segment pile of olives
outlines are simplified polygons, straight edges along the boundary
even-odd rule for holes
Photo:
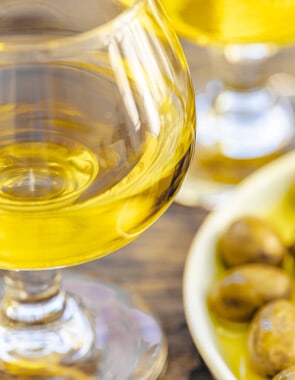
[[[216,316],[228,321],[242,323],[249,323],[248,342],[249,359],[254,371],[261,376],[275,380],[295,380],[295,305],[291,302],[292,284],[288,273],[281,267],[286,256],[290,254],[290,250],[282,241],[279,235],[267,221],[258,217],[246,216],[236,220],[228,227],[219,240],[218,253],[226,269],[224,276],[214,284],[210,290],[208,297],[209,306]]]

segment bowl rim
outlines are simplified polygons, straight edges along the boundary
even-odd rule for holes
[[[287,186],[293,182],[295,177],[295,150],[271,162],[251,175],[242,182],[229,199],[216,210],[209,214],[197,232],[191,244],[184,267],[183,284],[183,292],[184,312],[191,336],[199,352],[213,376],[218,380],[237,380],[216,346],[214,334],[208,313],[206,300],[208,288],[213,278],[215,269],[215,260],[214,256],[217,240],[221,233],[233,219],[246,214],[262,215],[276,201],[285,193]],[[209,254],[200,254],[205,251]]]

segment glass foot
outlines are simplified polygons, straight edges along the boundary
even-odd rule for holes
[[[167,344],[165,338],[157,320],[150,313],[139,299],[127,291],[111,284],[101,282],[93,281],[87,278],[78,276],[64,276],[64,285],[65,289],[81,298],[86,307],[95,315],[96,349],[99,354],[99,361],[96,376],[92,379],[107,380],[148,380],[157,379],[163,371],[166,363],[167,355]]]
[[[46,352],[46,348],[52,352],[49,335],[41,358],[39,346],[36,352],[36,361],[30,351],[31,364],[26,360],[23,364],[25,368],[22,372],[20,359],[17,363],[18,368],[17,375],[7,375],[10,370],[9,365],[5,362],[6,370],[0,373],[0,378],[4,380],[16,379],[57,380],[155,380],[164,372],[167,356],[167,343],[158,322],[151,314],[141,301],[127,291],[111,284],[98,281],[72,273],[64,275],[63,280],[64,288],[68,295],[69,302],[76,315],[80,300],[83,304],[82,308],[89,311],[84,315],[89,321],[88,325],[92,326],[93,336],[92,346],[88,344],[83,358],[80,354],[79,360],[75,363],[75,355],[72,356],[74,364],[59,360],[60,353]],[[60,352],[64,341],[72,340],[75,335],[90,335],[86,327],[84,331],[75,332],[73,327],[70,334],[63,335],[61,331],[58,335],[61,339]],[[34,368],[38,369],[45,364],[47,366],[41,376],[40,371],[35,372]],[[37,343],[38,338],[31,333],[31,342]],[[19,345],[24,346],[19,334]],[[15,374],[15,363],[10,364]],[[40,336],[38,340],[43,341],[44,336]],[[40,324],[35,328],[40,331]],[[73,307],[76,301],[78,307]],[[2,348],[6,342],[1,342]],[[71,318],[72,324],[75,318]],[[3,371],[3,361],[1,366]],[[46,363],[46,354],[48,359]],[[77,320],[81,319],[80,315]]]

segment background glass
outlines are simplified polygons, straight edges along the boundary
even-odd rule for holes
[[[186,173],[194,147],[195,123],[194,97],[185,59],[178,41],[157,3],[152,0],[136,2],[133,7],[106,0],[55,0],[11,0],[1,2],[0,21],[0,224],[0,268],[5,269],[0,326],[0,373],[1,377],[13,375],[55,379],[155,379],[164,367],[167,350],[164,337],[156,320],[135,298],[115,286],[70,276],[64,280],[66,292],[60,288],[61,277],[57,268],[77,264],[102,257],[136,238],[169,206]],[[82,297],[86,307],[75,297],[76,292]]]
[[[232,2],[228,0],[196,1],[163,0],[164,5],[179,35],[199,44],[207,46],[213,69],[214,78],[218,79],[208,84],[205,92],[197,98],[198,106],[198,152],[195,160],[177,200],[188,205],[202,204],[210,208],[219,204],[243,178],[264,164],[293,148],[294,142],[294,115],[292,106],[288,99],[273,91],[267,83],[270,73],[268,69],[282,47],[292,44],[295,38],[295,29],[293,21],[295,10],[295,2],[287,0],[258,1],[244,0]]]

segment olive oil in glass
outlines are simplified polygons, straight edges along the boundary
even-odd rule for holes
[[[234,2],[227,0],[210,0],[206,2],[199,0],[186,0],[182,1],[174,0],[162,0],[166,10],[173,21],[174,25],[181,35],[199,43],[210,44],[240,44],[263,43],[288,44],[294,42],[295,28],[293,21],[295,16],[295,4],[293,0],[272,0],[268,1],[264,0],[238,0]]]
[[[31,269],[76,264],[100,257],[117,249],[135,238],[153,221],[157,218],[160,211],[168,206],[186,171],[192,152],[191,145],[194,137],[190,119],[185,125],[176,106],[167,97],[160,106],[158,131],[152,132],[144,119],[135,134],[129,130],[128,120],[113,120],[113,115],[107,115],[104,123],[97,121],[94,116],[103,112],[107,104],[97,96],[92,105],[78,89],[85,84],[94,90],[102,86],[102,80],[90,71],[84,72],[62,64],[59,66],[28,66],[2,70],[2,77],[13,76],[15,81],[24,89],[41,81],[49,85],[42,90],[40,105],[36,107],[29,103],[13,103],[0,106],[0,220],[1,226],[0,247],[0,264],[3,269]],[[68,85],[73,94],[70,104],[64,101],[64,90]],[[92,120],[88,119],[90,107],[94,107]],[[173,138],[179,134],[181,145]],[[56,93],[47,94],[52,87]],[[114,86],[109,82],[104,86]],[[18,230],[18,239],[14,238]],[[187,104],[192,109],[194,105]]]

